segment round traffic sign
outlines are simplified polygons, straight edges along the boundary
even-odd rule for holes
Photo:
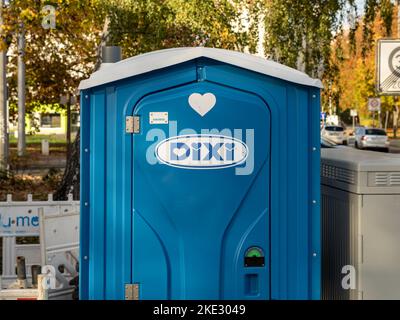
[[[396,47],[391,53],[389,57],[389,67],[392,73],[396,75],[398,77],[400,77],[400,47]]]

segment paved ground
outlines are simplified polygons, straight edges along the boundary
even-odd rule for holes
[[[393,153],[400,153],[400,140],[391,140],[390,148],[390,152]]]
[[[389,152],[392,153],[396,153],[400,154],[400,141],[399,139],[395,140],[392,139],[390,142]],[[353,141],[350,141],[349,147],[354,147]]]

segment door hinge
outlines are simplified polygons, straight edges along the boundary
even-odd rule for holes
[[[140,133],[140,117],[138,116],[127,116],[126,119],[126,133],[131,133],[136,134]]]
[[[139,284],[135,283],[136,284],[125,284],[125,300],[139,300]]]

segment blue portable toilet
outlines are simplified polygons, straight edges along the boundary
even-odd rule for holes
[[[104,66],[81,84],[81,213],[80,298],[86,299],[320,299],[320,98],[321,82],[286,66],[251,55],[226,50],[205,48],[180,48],[152,52]]]

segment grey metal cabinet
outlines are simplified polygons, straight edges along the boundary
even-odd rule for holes
[[[324,299],[400,299],[400,155],[379,153],[357,150],[349,148],[322,149],[321,157],[322,237],[322,290]],[[355,270],[355,289],[344,289],[341,282],[348,273],[342,267],[353,266]]]

